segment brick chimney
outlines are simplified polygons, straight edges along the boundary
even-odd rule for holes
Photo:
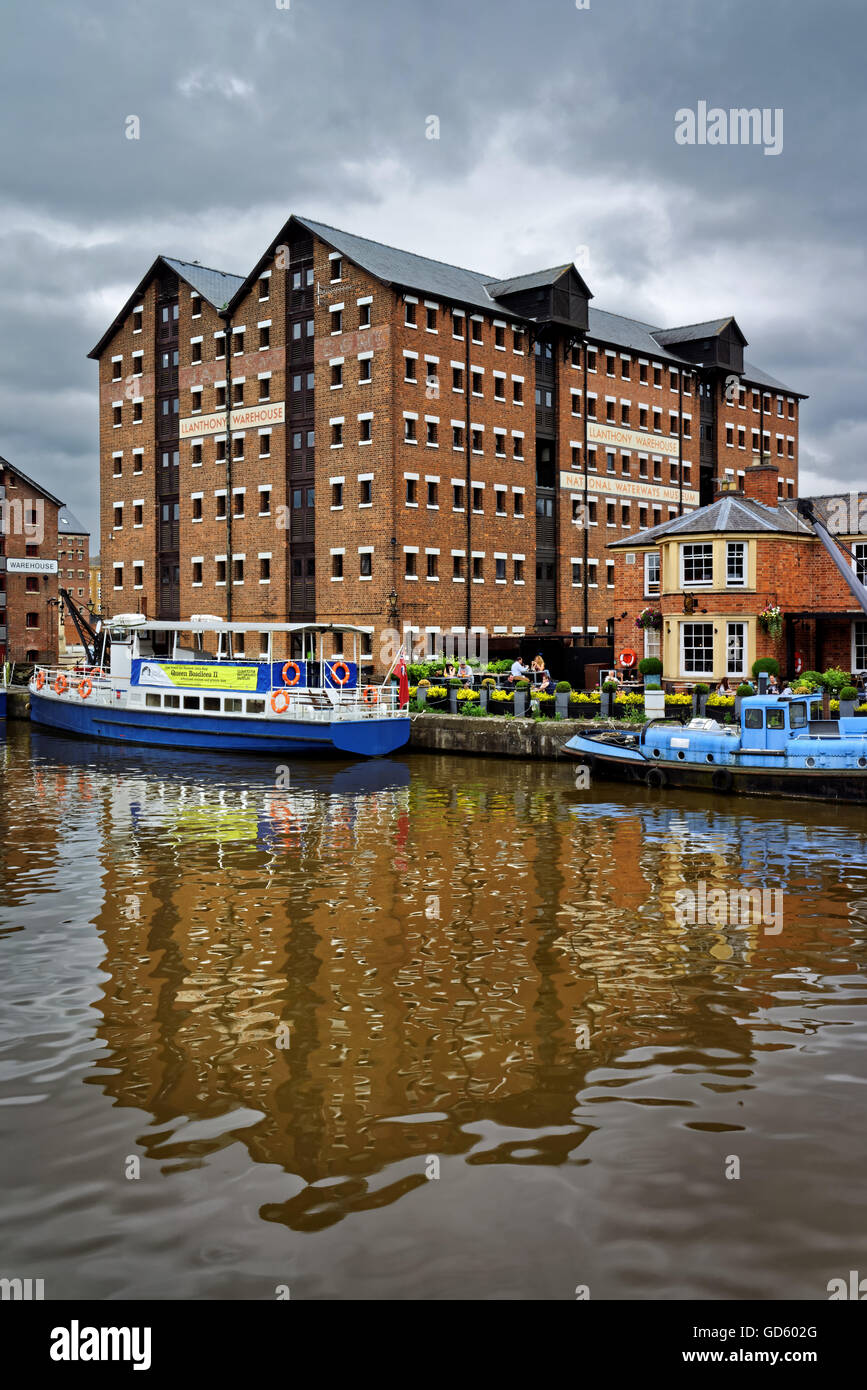
[[[778,469],[773,463],[758,463],[746,469],[743,487],[744,495],[748,498],[772,507],[776,507],[779,500],[778,489]]]

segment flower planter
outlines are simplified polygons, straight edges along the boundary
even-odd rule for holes
[[[704,717],[706,713],[708,696],[707,694],[693,694],[693,714],[697,717]]]
[[[839,703],[839,718],[851,718],[855,717],[855,711],[856,701],[852,700],[843,700],[841,699]]]
[[[416,700],[420,708],[424,709],[427,705],[427,689],[424,687],[418,687],[416,693]]]
[[[513,705],[515,717],[523,717],[526,712],[526,705],[527,697],[525,691],[515,691],[513,698]]]
[[[448,698],[449,704],[449,712],[452,714],[457,714],[458,710],[457,693],[457,689],[453,688],[450,689]]]
[[[568,692],[555,693],[555,710],[556,714],[564,718],[568,718],[569,714],[569,701],[570,697]]]
[[[603,718],[610,718],[612,715],[613,703],[613,697],[612,692],[603,691],[601,696],[600,709],[600,716]]]
[[[479,702],[483,711],[487,711],[489,702],[489,687],[485,686],[481,686],[479,693]]]

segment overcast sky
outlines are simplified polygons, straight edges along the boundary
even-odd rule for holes
[[[6,0],[0,22],[0,452],[61,497],[96,534],[98,514],[97,366],[85,356],[159,252],[244,275],[292,211],[499,277],[569,261],[585,245],[589,256],[584,272],[598,307],[671,326],[734,313],[749,342],[746,357],[809,398],[801,414],[801,493],[865,486],[867,325],[865,170],[867,6],[859,0],[596,0],[580,10],[574,0],[288,0],[91,0],[49,5]],[[677,144],[675,112],[708,108],[757,107],[783,111],[782,153],[767,156],[761,146]],[[125,138],[130,115],[140,119],[140,140]],[[439,117],[440,139],[426,139],[426,121]]]

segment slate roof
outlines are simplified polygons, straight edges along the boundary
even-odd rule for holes
[[[242,298],[292,221],[302,227],[382,281],[442,301],[482,310],[507,318],[523,320],[496,297],[551,284],[570,269],[571,263],[506,279],[425,257],[301,216],[293,215],[250,273],[243,277],[169,257],[159,257],[89,356],[98,357],[105,344],[125,318],[159,262],[163,261],[220,311]],[[702,336],[713,336],[733,321],[731,316],[704,323],[666,329],[617,314],[589,307],[588,335],[591,340],[681,366],[693,366],[667,347]],[[802,395],[752,365],[744,363],[746,381],[803,399]]]
[[[674,343],[688,341],[693,341],[699,338],[710,338],[719,335],[727,325],[733,321],[732,316],[702,323],[686,325],[669,329],[655,330],[659,340],[664,343]]]
[[[62,506],[58,514],[58,534],[83,535],[89,536],[90,532],[67,507]]]
[[[487,287],[492,296],[496,298],[530,289],[552,285],[573,267],[571,262],[557,267],[539,271],[504,280],[489,281]]]
[[[51,493],[43,486],[22,472],[22,470],[2,456],[0,456],[0,468],[7,469],[23,482],[37,491],[50,501],[60,507],[64,507],[62,501]]]
[[[814,531],[792,510],[785,506],[773,507],[739,495],[721,497],[710,504],[610,544],[607,548],[634,548],[654,544],[659,540],[677,535],[724,533],[728,534],[765,532],[770,534],[815,535]]]
[[[480,308],[492,312],[496,310],[509,314],[489,293],[486,285],[497,283],[495,277],[408,252],[296,215],[294,220],[359,266],[384,281],[419,291],[432,297]]]
[[[223,309],[244,282],[244,277],[235,275],[200,265],[196,262],[187,262],[167,257],[162,257],[165,263],[169,266],[217,310]]]

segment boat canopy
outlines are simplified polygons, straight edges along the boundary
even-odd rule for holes
[[[228,632],[283,633],[289,634],[302,632],[315,633],[344,632],[367,635],[373,632],[373,626],[362,627],[343,623],[298,623],[294,624],[259,621],[230,622],[205,615],[195,615],[185,620],[152,620],[141,614],[128,614],[103,620],[103,628],[111,631],[128,630],[132,628],[144,628],[152,632],[207,632],[224,633]]]

